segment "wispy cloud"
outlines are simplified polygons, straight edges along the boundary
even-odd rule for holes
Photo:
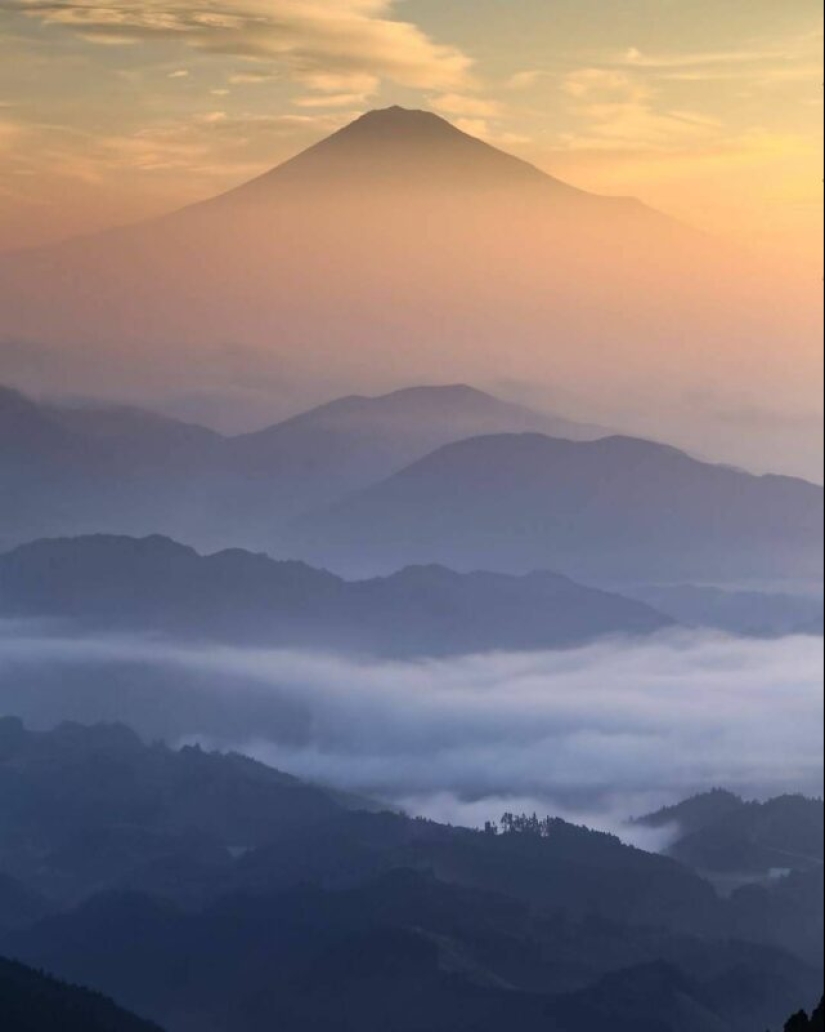
[[[493,118],[501,116],[504,112],[504,105],[498,101],[476,96],[470,96],[454,93],[450,93],[431,98],[430,103],[433,109],[447,115],[472,118]]]
[[[721,120],[699,112],[669,107],[658,102],[656,92],[651,85],[634,74],[614,68],[591,67],[578,69],[564,76],[560,89],[570,98],[581,127],[577,132],[566,134],[565,141],[571,147],[589,149],[625,147],[633,149],[650,148],[673,149],[717,136],[723,128]]]
[[[62,27],[93,43],[122,44],[156,40],[179,40],[183,45],[211,53],[278,62],[296,75],[357,75],[386,80],[408,87],[431,89],[460,87],[468,82],[472,61],[457,47],[437,43],[413,23],[395,19],[393,0],[183,0],[148,0],[140,5],[129,0],[109,0],[105,4],[91,0],[5,0],[0,6],[21,12],[48,25]]]

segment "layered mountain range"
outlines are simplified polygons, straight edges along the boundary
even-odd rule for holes
[[[157,219],[33,251],[0,256],[0,336],[8,368],[51,387],[101,395],[125,388],[148,395],[234,387],[268,391],[299,401],[317,396],[319,382],[338,392],[366,387],[375,392],[394,383],[465,379],[469,368],[480,382],[526,384],[548,393],[556,386],[587,399],[591,411],[623,414],[623,425],[659,433],[713,454],[814,475],[817,442],[809,435],[786,436],[782,421],[755,422],[744,436],[708,405],[703,426],[684,399],[735,379],[740,398],[774,397],[780,407],[817,411],[809,380],[791,373],[783,355],[791,343],[812,376],[817,358],[814,348],[816,315],[807,299],[775,300],[796,287],[755,268],[749,259],[629,198],[600,196],[577,189],[425,112],[396,109],[370,112],[292,160],[227,193]]]
[[[10,389],[0,389],[0,487],[5,503],[0,513],[0,544],[11,545],[38,535],[109,531],[145,534],[163,532],[206,547],[248,546],[276,549],[285,524],[313,507],[326,504],[386,477],[444,444],[482,433],[533,431],[574,438],[599,437],[599,429],[529,410],[464,386],[413,388],[374,398],[348,396],[256,432],[230,437],[142,409],[100,405],[72,406],[36,401]]]
[[[355,577],[390,572],[406,565],[438,563],[464,571],[489,569],[520,574],[546,568],[601,584],[655,582],[821,581],[823,489],[796,478],[754,475],[696,460],[671,447],[613,435],[508,404],[466,387],[413,389],[380,398],[346,398],[260,432],[232,437],[137,410],[110,408],[75,409],[36,403],[13,391],[0,392],[0,486],[6,501],[0,514],[0,545],[7,547],[38,537],[110,532],[130,535],[165,534],[207,550],[241,546],[289,559],[305,559]]]
[[[611,836],[550,819],[507,817],[501,830],[472,831],[375,811],[236,755],[145,745],[125,727],[66,724],[47,732],[29,732],[18,720],[0,720],[0,786],[15,803],[0,814],[0,870],[8,885],[5,899],[38,896],[40,913],[0,909],[0,952],[101,991],[172,1032],[264,1032],[275,1019],[285,1032],[311,1029],[491,1032],[511,1022],[523,1032],[601,1032],[607,1022],[619,1032],[744,1032],[780,1025],[787,1015],[821,994],[821,970],[806,927],[822,918],[815,883],[788,896],[769,884],[740,891],[725,901],[687,865],[627,847]],[[813,803],[795,816],[800,836],[822,807]],[[12,972],[23,988],[28,976],[19,968]],[[775,921],[779,905],[787,920]]]

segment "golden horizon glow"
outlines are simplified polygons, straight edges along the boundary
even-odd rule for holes
[[[32,245],[154,215],[218,193],[276,165],[369,109],[395,103],[434,110],[460,127],[582,188],[609,194],[630,194],[687,222],[802,264],[820,261],[822,210],[822,36],[819,4],[806,0],[777,5],[761,0],[736,0],[721,7],[701,1],[630,0],[619,13],[591,0],[505,4],[492,0],[406,0],[153,0],[138,6],[117,0],[76,0],[58,5],[34,0],[0,0],[0,249]]]

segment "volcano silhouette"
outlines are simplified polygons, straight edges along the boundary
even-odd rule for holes
[[[370,112],[282,165],[225,196],[234,200],[262,197],[289,184],[312,185],[326,189],[333,188],[336,183],[360,184],[371,189],[396,186],[406,189],[519,189],[531,186],[554,191],[566,200],[597,198],[555,179],[531,165],[459,130],[444,119],[430,112],[394,107]]]
[[[432,113],[395,108],[367,114],[264,175],[205,202],[144,223],[0,260],[0,338],[59,347],[60,386],[88,393],[97,374],[135,384],[137,364],[151,365],[163,382],[208,369],[215,378],[277,378],[300,384],[330,383],[329,394],[386,389],[407,383],[516,380],[604,386],[607,369],[612,390],[637,389],[641,377],[653,377],[660,392],[666,353],[670,378],[675,351],[662,349],[675,332],[695,350],[684,356],[686,375],[713,358],[721,330],[706,319],[750,320],[762,340],[769,336],[752,303],[740,304],[731,290],[731,264],[699,234],[630,198],[599,196],[573,187],[465,133]]]

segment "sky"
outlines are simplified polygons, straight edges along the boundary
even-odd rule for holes
[[[470,132],[586,189],[611,194],[630,194],[698,227],[770,250],[789,262],[819,262],[822,212],[822,21],[819,0],[624,0],[619,4],[595,0],[144,0],[0,0],[0,249],[32,245],[153,215],[220,192],[279,163],[367,110],[396,103],[434,110]]]

